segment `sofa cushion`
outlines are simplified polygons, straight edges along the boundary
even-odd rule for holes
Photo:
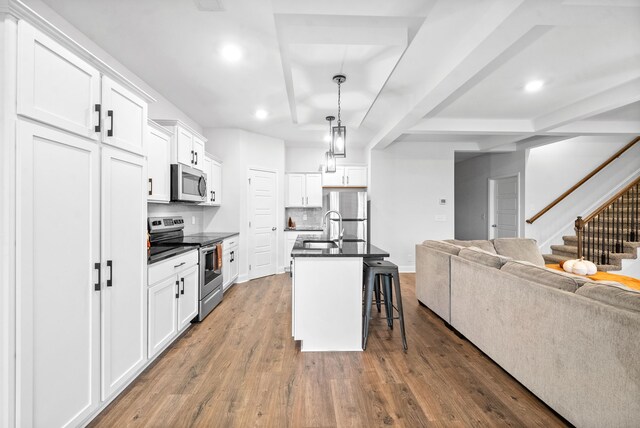
[[[462,247],[445,241],[430,240],[426,240],[421,244],[433,249],[450,254],[454,255],[458,255],[459,252]]]
[[[618,283],[606,281],[598,281],[586,283],[575,292],[578,294],[616,307],[638,312],[640,312],[640,292],[636,291]]]
[[[529,262],[515,261],[507,261],[502,267],[501,270],[524,279],[537,283],[567,291],[574,292],[585,283],[591,282],[586,278],[538,266]]]
[[[515,260],[527,261],[538,266],[544,266],[545,264],[544,259],[534,239],[524,238],[497,238],[492,241],[497,254],[510,257]]]
[[[476,247],[468,247],[460,250],[458,256],[464,259],[498,269],[500,269],[507,261],[511,260],[509,257],[501,256],[481,249]]]
[[[444,241],[456,245],[463,247],[476,247],[488,252],[495,254],[497,254],[492,242],[487,240],[462,240],[453,239]]]

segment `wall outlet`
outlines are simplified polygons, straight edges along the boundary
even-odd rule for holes
[[[407,256],[408,263],[409,262],[414,262],[415,253],[409,253]]]
[[[192,216],[191,223],[193,225],[197,224],[196,223],[196,217],[194,216]]]
[[[308,218],[307,214],[305,212],[302,217],[305,222]]]

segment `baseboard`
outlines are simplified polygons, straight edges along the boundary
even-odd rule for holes
[[[398,269],[400,273],[415,273],[415,265],[407,265],[403,266],[398,266]]]
[[[236,283],[241,283],[248,282],[249,280],[248,274],[241,274],[243,275],[239,275],[236,281]]]

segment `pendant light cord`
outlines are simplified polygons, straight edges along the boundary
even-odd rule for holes
[[[341,124],[341,84],[339,80],[338,82],[338,126],[342,125]]]

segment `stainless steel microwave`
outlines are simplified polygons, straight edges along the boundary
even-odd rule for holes
[[[206,202],[206,176],[202,171],[180,164],[171,164],[171,200],[182,202]]]

